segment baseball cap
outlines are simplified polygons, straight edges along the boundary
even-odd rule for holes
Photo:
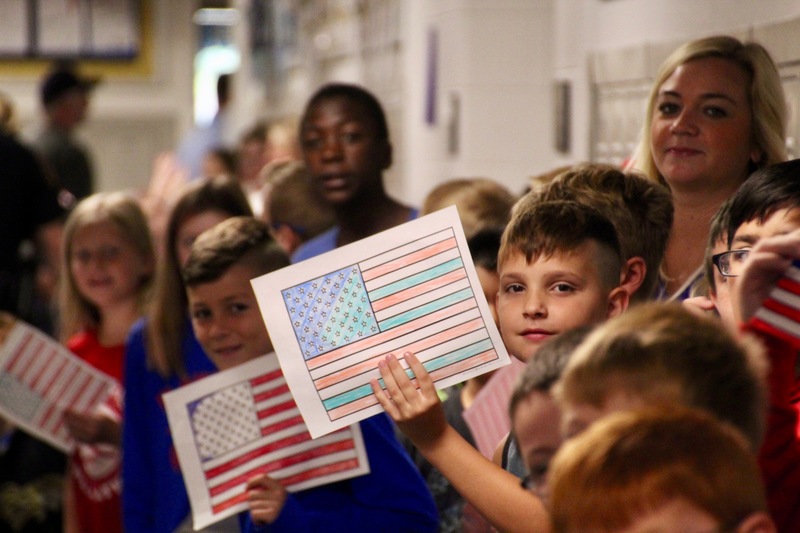
[[[53,102],[66,93],[74,89],[79,89],[85,91],[91,90],[100,80],[96,78],[81,77],[74,70],[59,69],[50,72],[45,78],[41,86],[41,94],[42,102],[47,105]]]

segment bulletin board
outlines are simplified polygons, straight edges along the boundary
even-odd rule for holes
[[[152,62],[152,0],[0,0],[0,35],[4,36],[0,43],[0,72],[12,70],[17,73],[23,70],[40,71],[56,59],[66,59],[80,61],[83,71],[89,74],[105,75],[126,74],[140,76],[150,74]]]

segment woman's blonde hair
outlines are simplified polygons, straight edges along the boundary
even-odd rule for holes
[[[752,113],[753,140],[761,151],[761,158],[753,163],[747,174],[755,170],[787,159],[786,145],[787,105],[777,68],[767,50],[760,44],[753,42],[744,43],[732,36],[712,36],[691,41],[679,47],[662,64],[654,82],[648,100],[645,119],[640,142],[630,166],[642,171],[648,178],[665,183],[654,162],[651,146],[651,126],[655,107],[660,88],[678,67],[690,61],[707,58],[721,58],[731,61],[742,68],[748,75],[750,82],[747,92]]]
[[[148,365],[164,377],[172,375],[182,376],[186,373],[183,358],[182,339],[191,333],[187,320],[187,299],[181,276],[181,266],[177,252],[177,239],[180,228],[189,218],[210,211],[217,211],[230,216],[252,216],[252,211],[245,195],[237,182],[227,177],[218,177],[190,184],[173,207],[167,224],[165,250],[158,267],[154,297],[148,317],[146,332]]]
[[[100,316],[98,308],[82,296],[77,288],[70,265],[75,234],[87,226],[103,223],[112,223],[139,255],[144,265],[138,304],[142,313],[150,295],[154,257],[154,248],[147,220],[137,200],[127,194],[120,192],[95,193],[78,203],[67,219],[64,229],[59,304],[60,338],[64,341],[81,330],[87,328],[93,329],[99,326]]]

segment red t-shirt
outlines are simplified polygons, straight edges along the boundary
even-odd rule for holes
[[[106,444],[91,445],[81,444],[74,449],[71,460],[72,485],[78,522],[82,533],[92,533],[96,532],[113,533],[122,533],[121,487],[121,456],[119,447]],[[84,331],[71,337],[67,343],[68,348],[82,359],[121,384],[124,355],[124,345],[107,347],[100,344],[94,331]],[[120,421],[122,417],[122,391],[121,386],[107,400],[102,407],[105,412]]]

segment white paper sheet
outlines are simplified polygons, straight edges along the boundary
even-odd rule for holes
[[[114,380],[82,360],[54,340],[38,330],[20,321],[15,321],[0,347],[0,416],[12,421],[19,428],[49,443],[67,453],[75,446],[63,421],[63,413],[67,408],[83,412],[91,412],[108,399],[111,394],[120,394],[120,387]]]
[[[320,436],[383,411],[369,386],[369,379],[379,376],[377,362],[391,352],[400,357],[407,351],[415,353],[431,375],[438,389],[443,388],[508,364],[509,358],[492,318],[477,277],[455,207],[450,207],[363,240],[253,280],[252,284],[264,319],[288,383],[312,435]]]
[[[281,480],[287,490],[294,492],[369,473],[369,466],[360,429],[358,425],[312,440],[282,375],[277,357],[272,353],[163,394],[163,398],[175,447],[189,496],[196,530],[248,509],[245,487],[248,479],[259,472],[265,472],[275,479]]]

